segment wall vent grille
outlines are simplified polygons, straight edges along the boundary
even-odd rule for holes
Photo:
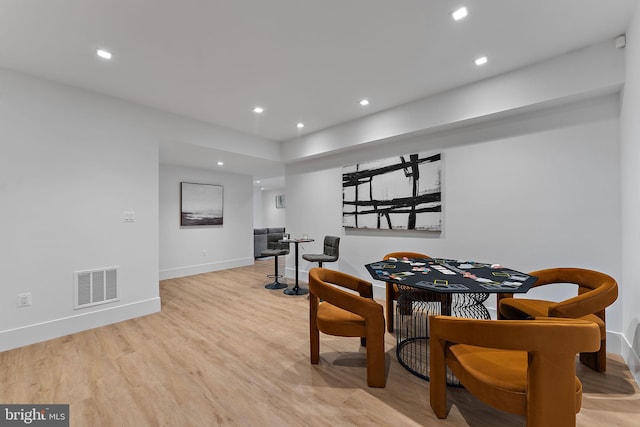
[[[74,272],[74,294],[75,298],[74,305],[74,309],[78,309],[112,302],[118,300],[117,283],[118,271],[118,267],[110,267],[103,269],[78,271]]]

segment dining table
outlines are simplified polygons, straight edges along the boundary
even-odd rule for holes
[[[400,293],[397,303],[394,329],[396,334],[396,353],[399,363],[412,373],[424,379],[429,380],[429,346],[428,317],[432,315],[446,315],[482,319],[491,319],[490,313],[484,304],[490,294],[506,292],[511,293],[526,293],[533,285],[538,278],[495,263],[468,261],[445,258],[391,258],[364,265],[373,279],[396,284]],[[460,383],[449,373],[447,381],[453,386]]]

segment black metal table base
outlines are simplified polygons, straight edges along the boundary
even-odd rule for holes
[[[280,282],[276,280],[275,281],[264,286],[267,289],[274,290],[287,288],[289,286],[285,283]]]
[[[407,286],[400,286],[400,296],[397,302],[395,319],[396,341],[396,353],[399,363],[406,369],[418,377],[429,380],[429,340],[428,319],[430,315],[451,315],[461,317],[484,319],[490,319],[490,315],[483,303],[490,295],[485,293],[449,294],[436,293]],[[457,386],[461,385],[453,374],[447,370],[447,384]]]
[[[305,295],[309,293],[308,289],[299,287],[300,286],[294,286],[293,288],[289,288],[284,290],[283,293],[287,295]]]

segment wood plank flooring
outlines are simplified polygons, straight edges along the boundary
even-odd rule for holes
[[[263,288],[273,267],[273,260],[260,260],[256,265],[160,282],[162,311],[156,314],[0,353],[0,403],[70,403],[71,426],[139,427],[148,426],[468,426],[478,427],[525,426],[524,418],[490,409],[461,388],[449,388],[448,395],[451,409],[447,420],[437,420],[428,404],[429,383],[410,374],[396,360],[394,335],[386,335],[388,381],[385,389],[367,388],[365,377],[365,354],[357,339],[321,335],[321,363],[315,366],[309,364],[308,301],[305,296],[293,297]],[[578,427],[640,426],[640,390],[619,356],[610,355],[607,374],[599,374],[579,366],[578,373],[583,382],[585,391],[582,411],[578,415]]]

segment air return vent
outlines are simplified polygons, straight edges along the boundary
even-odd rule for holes
[[[74,296],[75,294],[74,308],[78,309],[107,303],[118,300],[117,285],[118,267],[110,267],[103,269],[78,271],[74,272]]]

